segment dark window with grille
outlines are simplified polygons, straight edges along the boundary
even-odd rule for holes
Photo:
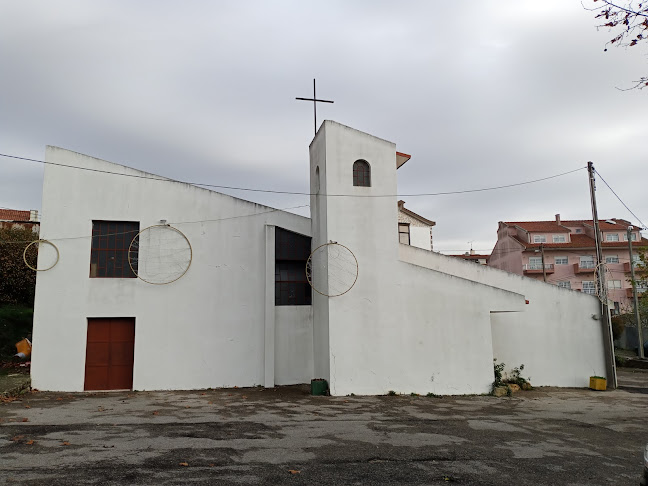
[[[306,277],[306,265],[311,249],[311,238],[276,227],[275,232],[275,305],[311,305],[311,288]]]
[[[129,248],[133,240],[139,232],[139,222],[101,221],[93,221],[90,270],[90,277],[103,278],[135,278],[136,276],[129,264],[128,257]],[[137,244],[133,244],[131,252],[133,267],[137,271]]]
[[[353,186],[360,186],[371,187],[371,178],[370,167],[367,161],[361,160],[357,160],[353,166]]]

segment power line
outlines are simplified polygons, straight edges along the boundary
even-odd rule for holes
[[[274,209],[267,211],[243,215],[233,216],[221,218],[191,221],[168,222],[169,225],[190,224],[212,222],[217,222],[241,218],[263,215],[279,211],[286,211],[290,209],[295,209],[309,207],[309,205],[301,205],[279,209]],[[87,235],[70,237],[52,238],[42,238],[48,241],[59,241],[103,237],[130,234],[134,231],[126,231],[124,232],[108,233],[100,235]],[[22,240],[24,241],[0,241],[0,244],[19,244],[32,243],[33,241]]]
[[[644,230],[648,229],[644,223],[635,214],[623,201],[605,180],[596,169],[594,169],[596,173],[615,196],[621,203],[637,220],[642,226],[643,231]]]
[[[234,190],[265,193],[294,195],[338,197],[373,197],[377,198],[384,197],[411,197],[434,196],[460,194],[490,191],[531,184],[552,179],[570,174],[586,168],[582,167],[562,173],[537,179],[504,185],[483,188],[429,193],[405,194],[368,195],[354,194],[328,194],[287,191],[253,188],[220,185],[197,182],[190,182],[161,177],[152,177],[143,175],[119,173],[104,170],[78,166],[69,165],[0,153],[0,156],[21,160],[87,171],[143,179],[182,183],[219,189]]]

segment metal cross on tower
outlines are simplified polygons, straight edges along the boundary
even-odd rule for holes
[[[321,100],[316,98],[316,82],[314,78],[313,81],[313,98],[307,98],[297,97],[296,100],[312,101],[314,106],[314,130],[316,135],[317,129],[316,105],[317,102],[331,103],[334,103],[334,101],[326,100]]]

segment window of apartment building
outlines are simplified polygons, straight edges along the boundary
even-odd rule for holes
[[[133,270],[137,270],[137,258],[131,258],[132,268],[129,264],[128,256],[132,241],[139,234],[139,222],[103,221],[93,221],[91,249],[90,278],[137,278]],[[131,257],[137,257],[137,245],[133,245],[131,252]]]
[[[582,233],[582,229],[580,228],[576,228],[575,231],[575,233]]]
[[[594,295],[596,294],[595,283],[594,281],[582,281],[582,290],[583,292],[589,294]]]
[[[609,280],[607,281],[608,289],[621,289],[621,280]]]
[[[568,263],[568,257],[566,256],[562,256],[558,257],[555,257],[555,264],[558,265],[567,265]]]
[[[586,255],[584,256],[580,256],[579,266],[582,268],[594,268],[594,257],[590,255]]]
[[[566,241],[566,235],[562,234],[563,235],[553,235],[552,238],[553,243],[565,243]]]
[[[613,315],[619,315],[620,313],[620,303],[615,301],[614,304],[614,308],[610,310]]]
[[[561,288],[571,289],[571,283],[568,281],[561,281],[556,285]]]
[[[371,186],[371,173],[369,164],[364,160],[356,160],[353,165],[353,186],[364,186],[368,187]]]
[[[637,234],[635,233],[631,233],[631,241],[637,241]],[[628,238],[627,233],[624,233],[623,235],[623,239],[624,241],[628,241]]]
[[[606,241],[611,242],[615,242],[619,241],[619,237],[618,233],[608,233],[605,235]]]
[[[542,257],[530,257],[529,260],[528,269],[531,270],[538,269],[542,269]]]
[[[311,238],[276,227],[275,232],[275,305],[279,306],[288,305],[311,305],[312,296],[311,289],[306,276],[306,263],[311,251]]]
[[[605,258],[606,263],[619,263],[619,260],[618,255],[607,255]]]
[[[410,245],[410,227],[409,223],[399,223],[398,225],[399,237],[399,241],[400,243]]]
[[[546,243],[546,236],[544,235],[534,235],[533,238],[533,242],[536,243]]]

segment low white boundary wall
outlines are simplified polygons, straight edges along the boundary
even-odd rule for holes
[[[598,318],[600,312],[598,299],[594,296],[544,283],[525,277],[455,258],[421,250],[400,244],[400,260],[503,289],[523,294],[529,302],[523,312],[507,313],[491,313],[493,355],[500,362],[506,363],[506,371],[524,363],[523,377],[531,377],[533,386],[587,387],[590,375],[606,376],[603,324]]]

